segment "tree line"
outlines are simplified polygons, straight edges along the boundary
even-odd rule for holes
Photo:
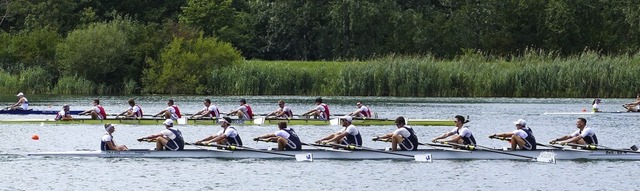
[[[542,50],[565,58],[591,51],[603,56],[623,56],[636,54],[640,45],[640,5],[636,1],[572,0],[356,0],[324,0],[312,1],[290,0],[174,0],[154,1],[150,0],[128,1],[86,0],[65,1],[41,0],[0,0],[0,73],[2,92],[9,93],[26,89],[34,93],[61,93],[66,94],[89,93],[188,93],[203,94],[215,92],[211,79],[220,78],[215,74],[224,68],[243,64],[243,59],[267,60],[360,60],[371,61],[391,55],[407,55],[445,61],[480,52],[484,58],[500,60],[526,56],[528,51]]]

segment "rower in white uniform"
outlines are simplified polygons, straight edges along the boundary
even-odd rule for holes
[[[141,105],[136,104],[134,99],[132,98],[131,97],[128,101],[129,108],[118,116],[123,115],[127,118],[138,118],[138,119],[143,117],[143,112],[140,106]]]
[[[639,112],[640,110],[640,94],[637,94],[636,98],[637,99],[632,102],[625,104],[621,105],[629,112]]]
[[[72,120],[73,118],[70,113],[70,106],[65,104],[62,110],[58,112],[55,118],[56,121],[61,121],[59,120],[65,121]]]
[[[251,106],[248,104],[247,103],[245,99],[242,99],[238,102],[240,103],[240,107],[239,107],[235,110],[232,111],[227,114],[230,115],[234,115],[238,116],[239,119],[243,119],[247,120],[249,119],[253,119],[253,114]]]
[[[323,102],[322,98],[317,98],[315,101],[316,107],[301,115],[306,116],[312,116],[317,119],[322,120],[329,120],[330,114],[329,108],[327,104],[323,103]]]
[[[574,133],[555,139],[549,143],[554,144],[559,144],[564,145],[568,143],[578,144],[583,145],[598,145],[598,141],[595,132],[592,128],[588,127],[586,127],[587,121],[585,118],[578,118],[576,122],[576,127],[579,129],[574,132]]]
[[[292,128],[288,127],[286,122],[279,122],[278,125],[279,130],[272,134],[268,134],[256,137],[253,141],[265,140],[269,142],[277,142],[278,146],[278,150],[282,151],[285,150],[302,150],[302,144],[299,137],[296,132]]]
[[[514,149],[519,148],[522,150],[536,150],[536,140],[531,129],[526,126],[526,121],[523,119],[518,119],[517,121],[513,122],[517,129],[511,132],[493,134],[488,138],[497,138],[501,137],[506,138],[511,138],[510,145],[511,143],[511,150],[516,150]]]
[[[323,138],[316,141],[315,143],[320,144],[327,144],[331,143],[336,144],[356,146],[358,147],[362,146],[362,139],[361,135],[359,131],[352,123],[352,116],[344,116],[339,118],[342,123],[342,129]]]
[[[196,119],[200,119],[204,117],[216,119],[219,119],[220,117],[220,113],[218,108],[216,105],[212,104],[210,99],[205,99],[203,103],[205,107],[203,109],[196,113],[191,116],[190,118]]]
[[[116,145],[113,139],[113,134],[115,131],[115,125],[111,124],[105,124],[104,126],[107,133],[102,137],[101,142],[101,149],[102,151],[115,150],[130,150],[124,145]]]
[[[601,99],[597,98],[593,100],[592,105],[592,112],[602,112],[599,109],[599,104],[601,103]]]
[[[455,127],[450,131],[440,136],[433,139],[432,142],[437,142],[438,140],[446,138],[450,136],[454,136],[451,139],[443,141],[446,142],[455,143],[460,144],[476,146],[476,141],[471,131],[468,127],[469,126],[463,126],[464,124],[470,122],[463,117],[464,116],[458,115],[456,116],[455,117]]]
[[[182,135],[181,131],[173,127],[173,120],[167,119],[163,123],[166,129],[161,131],[160,133],[151,135],[138,139],[138,141],[142,141],[148,139],[155,140],[156,144],[156,150],[164,150],[177,151],[184,150],[184,139]]]
[[[98,99],[94,99],[92,103],[93,104],[93,108],[90,109],[82,112],[77,115],[83,115],[87,114],[91,115],[91,118],[94,119],[106,119],[106,112],[104,108],[100,105],[100,100]]]
[[[174,101],[173,99],[169,99],[167,103],[168,107],[155,115],[152,117],[157,117],[161,115],[163,115],[165,119],[169,119],[176,120],[182,117],[179,107],[176,105],[174,105]]]
[[[391,139],[391,147],[392,151],[397,151],[399,146],[401,151],[413,150],[417,150],[419,143],[418,139],[414,131],[411,127],[406,125],[406,119],[401,116],[395,119],[395,124],[397,129],[390,133],[377,137],[372,140],[376,141],[382,139]]]
[[[278,106],[279,108],[275,111],[267,115],[269,118],[288,119],[292,118],[293,117],[293,113],[291,109],[287,106],[285,106],[285,102],[283,100],[279,100],[278,102]]]
[[[358,109],[348,115],[355,117],[364,118],[370,118],[372,117],[372,113],[370,109],[366,106],[363,105],[361,101],[358,101],[356,104],[356,105]]]
[[[225,145],[242,146],[243,144],[239,134],[236,128],[232,126],[231,125],[231,119],[228,117],[223,117],[218,120],[222,129],[215,134],[207,137],[203,139],[196,142],[196,144],[206,144],[213,143],[221,145]]]
[[[9,109],[12,110],[28,110],[29,103],[27,99],[22,92],[21,92],[17,94],[18,99],[19,98],[18,102],[12,105]]]

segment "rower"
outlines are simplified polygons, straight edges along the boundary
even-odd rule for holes
[[[191,116],[190,118],[200,119],[204,117],[212,118],[216,119],[220,118],[220,113],[218,107],[213,104],[212,104],[210,99],[205,99],[203,103],[205,107],[200,111],[199,111]]]
[[[94,99],[92,103],[94,107],[90,109],[79,113],[78,115],[83,115],[90,114],[92,119],[98,119],[103,120],[101,119],[106,119],[106,112],[104,108],[100,105],[100,103],[99,99]]]
[[[469,120],[465,120],[464,116],[458,115],[456,116],[455,117],[455,126],[452,130],[440,136],[433,139],[432,142],[436,143],[439,139],[443,139],[450,136],[455,135],[450,139],[443,142],[447,142],[460,144],[476,146],[476,141],[474,137],[468,127],[469,126],[463,126],[464,124],[469,122]]]
[[[223,128],[215,134],[207,137],[203,139],[196,142],[196,144],[206,144],[215,143],[221,145],[225,145],[242,146],[243,144],[238,132],[235,127],[231,126],[231,119],[228,117],[224,117],[219,119],[220,126]]]
[[[332,143],[336,144],[349,145],[358,147],[362,147],[362,139],[361,135],[359,131],[352,123],[352,116],[344,116],[339,118],[344,128],[337,132],[329,135],[328,136],[316,141],[315,143],[320,144],[327,144]]]
[[[127,110],[117,116],[124,115],[125,115],[126,118],[142,118],[143,116],[143,112],[140,106],[136,104],[134,99],[132,98],[128,100],[128,105],[130,106]]]
[[[530,128],[526,127],[526,121],[523,119],[518,119],[517,121],[513,122],[516,126],[516,130],[512,132],[500,133],[494,134],[488,137],[490,138],[507,137],[511,138],[511,150],[515,150],[518,146],[522,150],[536,150],[536,141],[532,131]]]
[[[174,105],[174,101],[173,99],[169,99],[167,103],[168,107],[155,115],[152,117],[157,117],[163,114],[165,119],[169,119],[176,120],[182,117],[178,106],[176,105]]]
[[[18,102],[12,105],[9,110],[28,110],[28,107],[29,103],[27,99],[22,92],[21,92],[17,94],[18,99],[19,98]]]
[[[602,112],[599,109],[599,104],[601,103],[601,99],[597,98],[593,100],[592,105],[592,111],[595,112]]]
[[[73,119],[73,118],[70,113],[70,109],[69,105],[65,104],[62,110],[58,112],[55,118],[56,121],[60,121],[60,120],[64,121],[68,121]]]
[[[640,94],[637,94],[636,100],[634,101],[623,105],[623,107],[627,109],[628,112],[636,112],[640,111]]]
[[[184,150],[184,145],[185,145],[183,137],[181,131],[173,127],[173,119],[166,119],[163,123],[166,129],[161,131],[159,134],[155,134],[140,138],[138,141],[141,141],[147,139],[154,139],[156,143],[156,150],[162,150],[179,151]]]
[[[316,107],[307,112],[302,115],[305,116],[314,116],[314,118],[322,120],[329,120],[330,114],[328,105],[324,103],[323,102],[322,98],[317,98],[315,101]]]
[[[372,117],[372,113],[370,109],[366,106],[362,105],[362,102],[360,101],[359,100],[356,104],[356,105],[358,109],[351,113],[349,115],[353,117],[367,118],[371,118]]]
[[[270,118],[289,119],[293,117],[293,115],[292,111],[289,107],[285,106],[285,102],[283,100],[279,100],[278,102],[278,106],[279,108],[273,112],[267,115],[268,116],[270,116]]]
[[[297,134],[293,129],[288,127],[286,122],[279,122],[278,125],[279,130],[272,134],[268,134],[264,135],[254,138],[254,141],[265,140],[268,142],[278,142],[278,150],[282,151],[287,150],[302,150],[302,144]]]
[[[113,150],[129,150],[125,145],[121,145],[117,146],[113,140],[113,135],[112,135],[115,131],[115,125],[111,124],[105,124],[104,126],[107,133],[102,137],[101,144],[101,149],[102,151]]]
[[[589,144],[590,145],[598,145],[598,141],[595,132],[592,128],[586,127],[587,121],[585,118],[578,118],[576,122],[576,127],[579,129],[574,132],[574,133],[555,139],[549,143],[552,144],[559,144],[564,145],[568,143],[578,144],[583,145]]]
[[[239,119],[253,119],[253,113],[251,108],[249,104],[248,105],[245,99],[242,99],[238,102],[240,102],[240,107],[239,107],[235,110],[228,113],[228,115],[237,115]]]
[[[374,138],[374,142],[381,139],[389,139],[390,137],[392,144],[392,148],[391,146],[392,151],[397,151],[397,147],[400,146],[400,150],[405,151],[409,150],[413,150],[413,151],[417,150],[419,144],[418,139],[414,131],[411,127],[406,125],[406,119],[401,116],[395,119],[395,124],[397,128],[394,132],[390,133]]]

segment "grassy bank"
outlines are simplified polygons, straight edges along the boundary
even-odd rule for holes
[[[215,70],[209,79],[207,86],[212,90],[211,95],[333,95],[364,96],[409,96],[432,97],[632,97],[640,91],[635,87],[640,81],[640,56],[636,55],[612,57],[604,57],[592,52],[586,52],[580,55],[564,58],[548,53],[530,52],[520,57],[495,59],[485,57],[479,54],[469,54],[450,60],[439,60],[432,57],[387,57],[383,59],[367,61],[323,62],[289,61],[247,61],[241,64]],[[21,91],[44,94],[101,94],[111,92],[100,86],[76,77],[64,77],[52,83],[40,70],[34,69],[15,75],[0,71],[0,86],[2,93],[11,94]]]

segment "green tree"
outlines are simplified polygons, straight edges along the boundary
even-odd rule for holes
[[[191,39],[175,38],[161,53],[159,60],[149,59],[148,62],[149,68],[144,70],[143,79],[144,91],[150,93],[186,94],[193,93],[201,94],[211,92],[211,90],[207,89],[208,80],[215,69],[240,63],[243,60],[240,54],[230,43],[222,42],[214,37],[203,37],[202,34],[199,38]]]

